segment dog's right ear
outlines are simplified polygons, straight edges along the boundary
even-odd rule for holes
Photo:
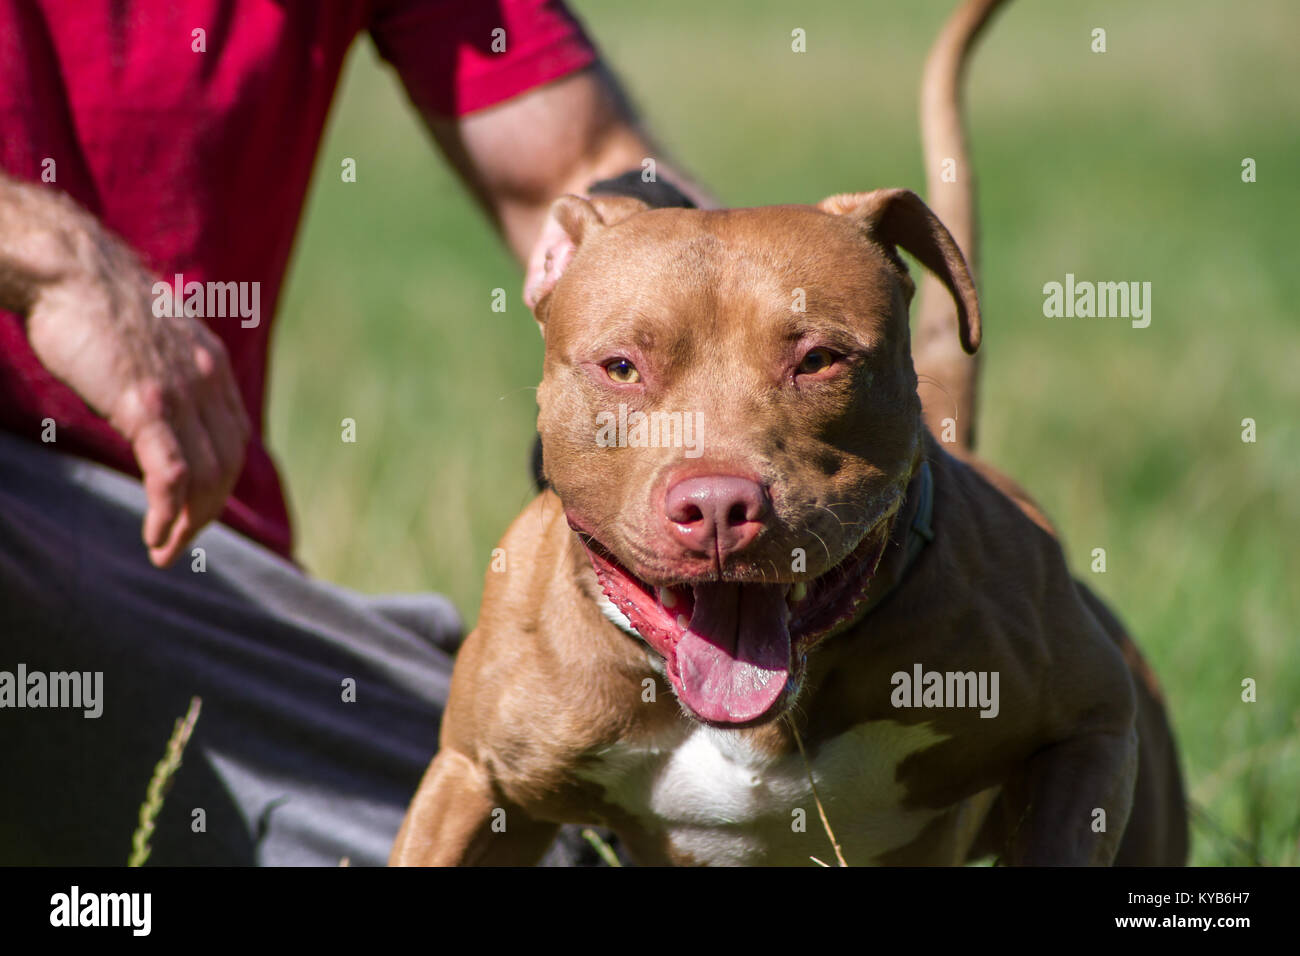
[[[872,240],[881,244],[889,251],[904,281],[909,299],[914,287],[902,262],[892,250],[899,247],[910,253],[945,285],[955,302],[961,346],[967,354],[974,355],[981,341],[981,323],[979,305],[973,280],[964,256],[949,231],[915,193],[904,189],[879,189],[872,192],[834,195],[819,203],[818,208],[825,212],[847,217],[856,222]]]
[[[532,309],[539,324],[544,326],[549,297],[580,245],[608,227],[650,207],[646,203],[632,198],[602,196],[586,199],[573,195],[566,195],[556,200],[551,206],[539,240],[530,259],[524,289],[524,301]]]

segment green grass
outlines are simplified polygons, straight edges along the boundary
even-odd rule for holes
[[[1289,0],[1227,6],[1212,0],[1055,4],[1021,1],[996,22],[971,71],[969,104],[980,193],[986,361],[980,415],[982,453],[1031,488],[1059,525],[1072,563],[1122,614],[1165,684],[1192,793],[1233,842],[1205,823],[1194,829],[1195,863],[1300,863],[1300,664],[1295,623],[1300,620],[1300,501],[1297,497],[1300,274],[1293,265],[1300,200],[1300,84],[1293,48],[1300,12]],[[473,621],[489,551],[529,495],[527,466],[541,341],[519,297],[519,272],[429,144],[394,78],[364,42],[353,50],[328,134],[276,333],[270,411],[270,444],[285,466],[304,564],[322,577],[367,591],[437,589],[451,595]],[[950,2],[786,4],[748,0],[638,4],[580,0],[575,3],[669,150],[731,205],[814,200],[837,191],[922,183],[915,95],[923,56]],[[1152,327],[1136,331],[1122,321],[1044,319],[1041,286],[1070,272],[1087,279],[1153,282]],[[1107,573],[1088,574],[1091,548],[1107,548]],[[357,158],[358,183],[339,182],[339,160]],[[1109,53],[1090,53],[1089,32],[1107,28]],[[1259,183],[1239,181],[1244,156],[1259,161]],[[793,27],[807,30],[808,53],[788,51]],[[1240,701],[1242,678],[1258,680],[1258,703]],[[357,444],[340,442],[340,420],[357,420]],[[1257,420],[1258,443],[1242,444],[1240,421]],[[492,289],[508,290],[508,312],[490,311]]]

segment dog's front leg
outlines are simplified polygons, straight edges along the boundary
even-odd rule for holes
[[[1050,746],[1031,757],[1020,778],[1010,789],[1008,829],[1010,833],[1005,861],[1014,865],[1110,865],[1114,860],[1129,817],[1137,771],[1138,745],[1136,729],[1125,733],[1098,733],[1078,737]]]
[[[521,810],[500,797],[485,770],[458,751],[443,748],[431,763],[409,808],[390,855],[390,866],[533,865],[540,859],[555,836],[558,826],[533,820]]]

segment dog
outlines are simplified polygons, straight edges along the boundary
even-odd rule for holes
[[[546,342],[538,421],[548,486],[513,523],[499,546],[504,565],[488,572],[479,623],[458,655],[439,749],[412,802],[389,861],[397,865],[534,864],[565,822],[608,827],[642,864],[720,865],[840,863],[938,865],[988,858],[1019,865],[1181,865],[1187,853],[1185,804],[1174,742],[1154,679],[1118,620],[1068,569],[1051,524],[1023,490],[970,453],[973,357],[981,339],[980,307],[963,248],[974,249],[969,178],[946,189],[956,238],[914,192],[897,188],[833,196],[817,204],[711,211],[655,207],[631,197],[561,198],[550,213],[563,230],[533,310]],[[972,0],[950,19],[927,66],[923,110],[928,168],[946,154],[966,168],[956,93],[964,59],[997,0]],[[915,289],[899,251],[909,252],[946,290],[923,304],[919,340],[937,341],[936,328],[962,349],[912,353],[908,313]],[[943,387],[922,403],[917,369]]]

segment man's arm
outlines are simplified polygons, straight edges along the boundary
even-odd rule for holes
[[[635,116],[616,80],[604,67],[597,64],[491,108],[456,119],[431,118],[428,122],[437,142],[503,235],[517,258],[528,267],[527,285],[541,270],[544,243],[539,242],[550,204],[565,193],[583,194],[593,182],[641,167],[644,159],[654,158],[657,178],[669,180],[703,209],[717,206],[713,198],[666,162]]]
[[[222,343],[197,317],[159,318],[152,313],[152,280],[128,246],[68,197],[50,188],[16,181],[0,173],[0,307],[22,315],[33,351],[46,369],[66,384],[129,441],[142,474],[149,506],[141,533],[153,562],[161,567],[173,561],[194,534],[219,515],[241,471],[251,428]]]

